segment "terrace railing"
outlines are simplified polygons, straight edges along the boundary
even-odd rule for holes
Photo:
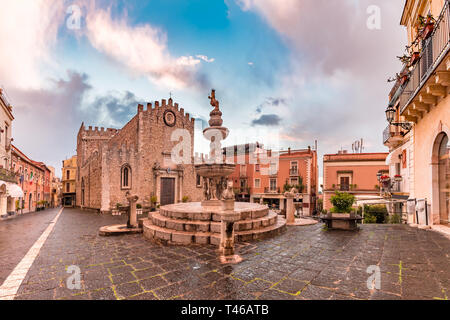
[[[400,99],[400,109],[402,113],[423,86],[449,51],[450,45],[450,11],[449,0],[447,0],[440,15],[435,24],[434,29],[430,37],[422,41],[421,59],[412,69],[409,80],[405,85],[399,88],[400,91],[398,96]]]

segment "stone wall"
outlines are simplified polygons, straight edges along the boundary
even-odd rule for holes
[[[153,105],[148,104],[146,109],[139,104],[137,114],[120,130],[109,129],[105,130],[87,130],[82,126],[78,135],[77,152],[80,156],[78,162],[80,174],[77,193],[81,195],[81,180],[85,180],[85,207],[93,208],[108,211],[118,203],[127,204],[126,197],[127,192],[138,195],[139,199],[138,203],[149,205],[151,196],[155,194],[160,202],[160,178],[165,176],[176,178],[175,195],[175,202],[180,202],[184,196],[188,196],[192,201],[201,201],[202,189],[196,187],[196,176],[193,164],[187,164],[177,165],[171,161],[172,148],[180,142],[171,140],[172,133],[177,129],[187,129],[191,138],[191,157],[193,156],[194,126],[194,120],[187,114],[169,99],[168,103],[164,100]],[[125,189],[121,187],[121,170],[124,165],[128,165],[131,169],[131,187]],[[164,114],[168,109],[175,114],[175,122],[173,126],[167,125],[164,120]],[[81,206],[81,197],[77,204]]]

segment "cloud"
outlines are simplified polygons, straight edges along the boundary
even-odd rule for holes
[[[61,161],[67,157],[75,154],[76,136],[83,114],[80,107],[84,98],[91,88],[88,82],[88,75],[68,70],[67,78],[50,80],[47,87],[36,89],[26,89],[14,88],[8,91],[13,103],[13,113],[15,117],[13,124],[13,130],[14,144],[30,157],[38,161],[42,161],[57,168],[61,168]]]
[[[24,88],[29,87],[38,88],[41,84],[41,69],[44,63],[48,66],[53,64],[51,49],[56,43],[58,31],[58,27],[64,18],[63,1],[41,0],[26,1],[12,0],[2,0],[0,14],[0,41],[1,45],[0,54],[0,84],[8,87],[12,86]]]
[[[136,114],[137,106],[139,104],[143,104],[144,101],[137,99],[135,95],[131,92],[127,91],[124,93],[110,92],[108,95],[96,97],[92,103],[88,104],[86,110],[85,108],[86,119],[95,119],[95,126],[113,127],[120,128]]]
[[[213,58],[208,58],[208,56],[202,55],[196,55],[196,57],[206,62],[211,63],[215,61],[215,59]]]
[[[256,111],[257,113],[261,113],[265,107],[277,107],[281,105],[285,105],[286,103],[286,99],[282,98],[278,98],[268,97],[264,102],[257,106]]]
[[[76,136],[82,122],[90,125],[120,128],[128,122],[137,112],[137,105],[143,101],[129,91],[121,92],[108,92],[103,95],[98,95],[89,100],[92,89],[88,75],[69,70],[66,77],[61,79],[51,79],[45,88],[35,89],[26,89],[14,88],[8,92],[14,103],[13,113],[15,117],[13,124],[13,130],[14,144],[33,159],[44,162],[58,169],[61,167],[61,160],[76,154]]]
[[[281,119],[278,115],[272,114],[268,114],[266,115],[261,115],[258,119],[254,119],[252,122],[253,127],[254,126],[256,125],[267,126],[276,126],[280,124],[281,120]]]
[[[207,87],[207,77],[203,74],[199,74],[197,67],[201,60],[190,56],[173,57],[167,49],[167,36],[164,31],[149,24],[145,24],[133,26],[128,22],[125,13],[122,18],[113,19],[111,16],[111,9],[93,8],[91,5],[87,12],[86,23],[86,34],[92,46],[128,69],[134,74],[147,76],[152,81],[158,84],[172,88],[198,87],[203,88]]]
[[[271,28],[277,32],[291,52],[285,63],[289,66],[290,71],[281,74],[281,79],[269,94],[288,98],[281,114],[283,121],[281,136],[287,145],[295,141],[303,143],[311,143],[317,138],[322,152],[335,152],[342,146],[351,147],[351,142],[358,138],[365,138],[372,151],[385,150],[380,137],[385,126],[384,111],[388,103],[387,98],[391,85],[386,83],[386,79],[402,69],[396,57],[401,54],[407,41],[405,30],[399,24],[403,6],[403,1],[361,0],[357,1],[345,0],[340,1],[320,0],[235,0],[243,11],[259,15]],[[371,30],[367,28],[367,20],[370,16],[366,11],[370,5],[378,5],[381,11],[381,30]],[[262,107],[256,111],[262,112]]]

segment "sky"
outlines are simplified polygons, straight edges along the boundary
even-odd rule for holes
[[[13,107],[13,143],[31,158],[55,167],[60,175],[62,160],[76,154],[76,135],[83,121],[86,125],[120,128],[136,114],[137,104],[172,98],[198,120],[208,120],[210,109],[208,95],[213,87],[223,112],[224,125],[230,129],[230,135],[223,145],[239,144],[257,141],[275,149],[298,149],[313,146],[317,139],[320,166],[323,154],[334,153],[341,149],[351,150],[353,141],[364,139],[365,152],[388,152],[382,143],[382,132],[387,125],[384,113],[392,85],[385,81],[401,70],[401,64],[395,56],[402,55],[406,42],[406,31],[399,23],[405,0],[147,0],[79,0],[0,0],[0,83]],[[196,150],[203,151],[205,145],[199,133],[196,137]],[[206,122],[198,121],[198,130]]]

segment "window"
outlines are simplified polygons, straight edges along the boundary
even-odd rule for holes
[[[70,180],[70,170],[67,170],[66,173],[66,180]]]
[[[255,164],[255,170],[256,172],[260,172],[260,164]]]
[[[197,174],[196,177],[196,186],[198,187],[202,187],[202,182],[201,184],[202,179],[201,181],[201,176]]]
[[[276,175],[278,170],[278,164],[276,163],[270,163],[269,174],[270,175]]]
[[[441,223],[449,224],[450,214],[450,187],[449,189],[450,181],[450,144],[449,139],[447,135],[445,135],[440,145],[439,152],[439,166],[438,164],[439,172],[439,195],[440,217]]]
[[[121,188],[124,189],[130,189],[131,187],[131,169],[129,165],[124,165],[121,170]]]
[[[298,162],[296,161],[291,161],[290,166],[290,173],[293,174],[297,174],[298,172]]]
[[[346,176],[348,177],[340,177],[340,191],[349,191],[350,189],[350,177]]]
[[[261,180],[259,179],[255,179],[255,183],[254,184],[255,188],[260,188],[261,184]]]
[[[291,178],[290,181],[290,185],[297,185],[298,183],[298,178]]]
[[[70,183],[67,183],[66,186],[66,192],[69,193],[70,191]]]
[[[270,191],[276,191],[277,189],[277,179],[270,179]]]

